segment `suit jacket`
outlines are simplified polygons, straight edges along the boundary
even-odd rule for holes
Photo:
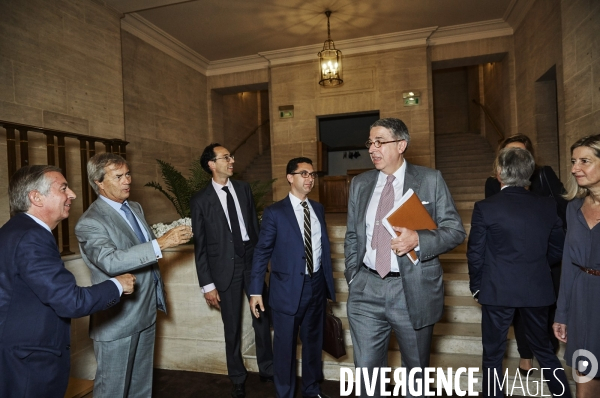
[[[98,198],[80,218],[75,228],[75,233],[79,242],[82,258],[91,271],[91,280],[94,285],[117,275],[130,272],[136,276],[135,292],[131,295],[125,296],[118,305],[109,310],[92,316],[90,322],[90,337],[97,341],[111,341],[130,336],[151,326],[156,321],[157,295],[153,273],[153,268],[158,269],[157,259],[151,242],[141,243],[133,230],[121,215],[102,199]],[[141,206],[137,202],[128,201],[129,206],[141,222],[140,227],[145,229],[151,238],[155,239],[146,222]],[[162,280],[158,287],[162,289]]]
[[[464,241],[466,234],[450,193],[439,171],[406,162],[406,168],[403,193],[412,188],[422,202],[427,202],[424,206],[438,226],[436,230],[418,230],[420,253],[420,261],[415,265],[405,256],[397,257],[398,263],[408,307],[409,316],[413,327],[417,329],[433,324],[441,318],[444,297],[442,276],[443,272],[438,256],[452,249]],[[355,177],[351,183],[349,196],[347,230],[345,240],[345,277],[349,284],[361,267],[366,251],[367,238],[366,233],[366,212],[377,182],[379,170],[371,170]]]
[[[24,213],[20,213],[10,219],[0,230],[0,375],[0,397],[47,396],[63,397],[68,383],[70,363],[70,319],[85,316],[93,312],[108,308],[119,302],[119,290],[113,282],[109,281],[90,287],[78,287],[74,275],[65,268],[53,235]]]
[[[271,275],[269,287],[269,305],[275,311],[290,315],[296,314],[300,301],[306,269],[306,260],[304,248],[304,239],[289,197],[284,199],[266,208],[263,215],[259,240],[255,248],[249,292],[250,295],[261,295],[268,263],[271,259]],[[309,200],[321,225],[321,242],[322,246],[321,267],[327,285],[327,297],[335,301],[335,296],[332,269],[330,245],[325,220],[323,206],[317,202]]]
[[[549,265],[560,260],[564,239],[562,223],[556,212],[556,205],[552,198],[538,196],[521,187],[508,187],[497,194],[476,203],[473,212],[467,254],[470,279],[470,288],[473,293],[480,289],[479,303],[498,306],[515,307],[536,307],[550,305],[556,301]]]
[[[232,234],[225,212],[211,181],[205,188],[197,192],[192,198],[190,204],[192,216],[192,227],[194,236],[195,260],[200,287],[213,283],[219,291],[224,291],[229,287],[233,275],[235,254]],[[232,184],[239,202],[245,226],[252,246],[258,241],[258,223],[253,196],[249,184],[242,181],[230,180]],[[247,251],[246,256],[252,256],[252,252],[248,253],[250,247]]]

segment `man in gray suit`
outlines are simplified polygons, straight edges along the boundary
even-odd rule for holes
[[[433,326],[441,317],[443,309],[443,292],[442,269],[438,256],[454,248],[465,239],[466,234],[448,189],[439,171],[411,164],[404,160],[404,153],[408,146],[410,138],[406,125],[397,118],[378,119],[371,127],[369,140],[365,143],[376,169],[356,176],[351,183],[348,208],[347,231],[345,239],[345,276],[349,286],[347,309],[354,349],[354,366],[368,369],[371,375],[374,368],[387,366],[387,354],[391,330],[394,330],[400,348],[402,363],[408,374],[412,368],[428,367]],[[413,189],[437,225],[437,230],[411,230],[404,228],[395,228],[401,235],[392,239],[380,221],[399,201],[407,189]],[[405,254],[415,249],[419,260],[414,264]],[[380,397],[380,387],[378,382],[374,396]],[[367,396],[363,381],[362,396]]]
[[[175,227],[157,240],[146,223],[141,206],[137,203],[127,200],[130,194],[131,176],[128,163],[120,156],[109,152],[93,156],[89,161],[87,167],[89,183],[99,196],[82,216],[75,228],[83,260],[90,269],[92,283],[97,284],[124,272],[131,272],[136,278],[136,293],[123,298],[119,304],[104,312],[92,315],[90,321],[90,336],[94,341],[94,351],[98,363],[93,394],[95,398],[138,397],[150,397],[152,393],[152,380],[156,314],[158,309],[166,312],[163,286],[157,260],[162,257],[161,250],[187,242],[191,236],[191,228],[186,226]]]

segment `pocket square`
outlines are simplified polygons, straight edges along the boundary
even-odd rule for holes
[[[422,201],[421,203],[425,205],[428,204],[430,204],[430,202],[426,201]]]

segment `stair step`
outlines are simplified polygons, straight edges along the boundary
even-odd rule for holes
[[[462,178],[448,178],[448,176],[444,176],[446,183],[449,188],[456,187],[462,187],[466,186],[471,187],[479,187],[483,190],[485,186],[485,182],[488,176],[482,177],[469,177],[464,175],[459,176]],[[453,176],[456,174],[451,174]]]
[[[450,186],[449,188],[451,193],[454,198],[456,196],[454,195],[465,194],[475,194],[482,195],[483,193],[483,197],[485,197],[484,190],[485,192],[484,185],[485,184],[475,184],[477,185],[461,186]]]
[[[453,199],[455,202],[468,201],[473,202],[485,199],[485,196],[483,190],[479,193],[469,193],[452,195]]]

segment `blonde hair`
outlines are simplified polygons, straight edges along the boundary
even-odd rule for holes
[[[575,198],[583,198],[589,195],[590,191],[588,188],[582,187],[577,184],[576,180],[572,174],[570,174],[565,185],[566,185],[566,193],[562,196],[567,200],[571,200]],[[585,136],[574,143],[571,147],[571,157],[573,154],[575,148],[582,147],[586,147],[590,148],[596,157],[600,160],[600,133],[595,135]]]

